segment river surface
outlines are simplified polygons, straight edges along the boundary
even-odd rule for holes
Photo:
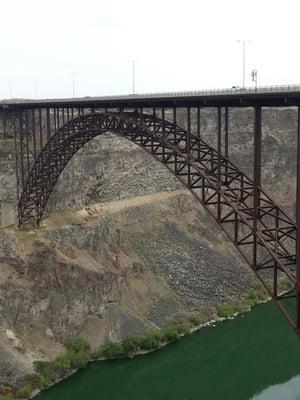
[[[92,363],[85,369],[78,372],[63,382],[39,395],[39,400],[192,400],[300,400],[300,342],[274,304],[270,303],[256,307],[253,311],[233,320],[220,322],[214,327],[205,328],[160,351],[144,356],[139,356],[132,360],[118,360]]]

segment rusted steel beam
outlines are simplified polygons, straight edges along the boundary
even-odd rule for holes
[[[228,122],[228,107],[225,107],[224,124],[224,154],[225,158],[228,158],[229,156],[229,142],[228,131],[229,127]]]
[[[259,215],[260,199],[261,175],[261,107],[255,107],[254,124],[254,155],[253,178],[254,185],[253,208],[253,236],[253,266],[256,267],[257,263],[257,259],[258,241],[256,235]]]
[[[191,157],[191,112],[190,107],[187,107],[187,124],[186,143],[186,150],[188,158],[189,161],[190,161]],[[188,187],[192,186],[191,185],[191,171],[190,162],[189,162],[188,162],[187,166],[188,180]]]
[[[217,150],[218,156],[217,167],[217,171],[218,191],[218,202],[217,206],[218,210],[218,218],[220,221],[221,217],[221,198],[220,194],[221,186],[221,172],[222,142],[221,138],[222,122],[222,117],[221,113],[222,111],[221,107],[218,107],[217,112]]]
[[[300,334],[300,107],[298,107],[298,113],[297,118],[298,116],[297,137],[297,170],[296,193],[296,224],[297,228],[296,237],[296,294],[296,326],[299,336]]]

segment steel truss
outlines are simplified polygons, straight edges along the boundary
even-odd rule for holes
[[[173,122],[165,120],[165,113],[163,108],[160,117],[154,107],[151,114],[143,113],[143,109],[137,109],[133,112],[126,112],[122,109],[118,112],[92,112],[87,115],[79,112],[77,117],[68,121],[53,134],[41,148],[40,152],[34,151],[33,160],[23,181],[21,194],[18,205],[19,227],[33,220],[39,225],[50,195],[58,178],[69,161],[78,150],[91,139],[105,132],[110,131],[128,139],[143,148],[166,166],[198,200],[219,224],[266,288],[297,334],[300,335],[299,277],[296,270],[296,226],[279,206],[260,188],[260,172],[261,108],[255,108],[255,128],[254,143],[255,155],[253,180],[240,171],[228,158],[228,109],[225,110],[225,156],[221,156],[221,108],[218,109],[218,148],[214,149],[200,138],[200,129],[198,124],[197,135],[191,133],[190,108],[187,109],[187,130],[177,126],[176,107],[173,107]],[[285,278],[290,283],[285,291],[279,292],[278,283],[281,278]],[[285,305],[288,298],[296,298],[296,306],[292,310]],[[26,141],[21,144],[23,148],[27,146]],[[19,118],[20,127],[23,119]],[[33,122],[32,130],[36,129]]]

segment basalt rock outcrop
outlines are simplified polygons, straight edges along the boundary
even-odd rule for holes
[[[41,227],[19,230],[12,226],[0,230],[0,384],[17,385],[25,374],[32,371],[33,361],[51,359],[62,351],[64,341],[71,336],[85,336],[94,347],[108,339],[118,339],[166,324],[178,314],[212,311],[218,305],[240,296],[254,281],[252,273],[242,262],[237,251],[201,206],[165,168],[142,150],[124,139],[104,134],[84,146],[69,163],[61,176],[51,197]],[[274,110],[265,115],[264,145],[268,150],[263,159],[264,184],[273,190],[278,200],[293,215],[295,120],[294,110],[288,110],[288,117],[282,110]],[[230,150],[232,158],[250,173],[251,133],[252,129],[251,110],[244,110],[242,115],[232,109],[230,116]],[[0,153],[0,200],[15,201],[15,192],[13,142],[7,139],[2,145]],[[213,111],[202,112],[202,126],[204,138],[211,144],[215,144]],[[182,114],[181,123],[186,123]],[[275,117],[278,124],[272,124]]]

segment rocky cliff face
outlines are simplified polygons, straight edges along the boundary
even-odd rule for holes
[[[108,134],[90,141],[70,162],[60,177],[47,209],[47,217],[39,229],[18,230],[11,226],[0,231],[0,383],[17,384],[25,373],[31,371],[33,360],[52,358],[62,350],[62,344],[68,336],[85,336],[94,347],[108,338],[117,339],[151,328],[161,326],[178,314],[213,310],[219,304],[238,296],[253,283],[253,276],[243,264],[234,248],[227,240],[218,227],[196,201],[166,169],[145,152],[126,140]],[[269,116],[265,115],[264,146],[267,150],[263,159],[266,185],[276,184],[278,200],[292,210],[293,202],[294,134],[295,112],[291,109],[286,120],[282,110],[273,110]],[[245,170],[249,169],[249,151],[252,141],[250,133],[253,127],[247,109],[238,115],[236,109],[230,113],[231,155]],[[0,152],[0,199],[15,199],[14,161],[12,141],[6,140]],[[211,111],[203,111],[202,116],[202,127],[205,139],[213,145],[215,141],[215,126]],[[277,123],[275,131],[271,124],[275,117]],[[185,116],[181,115],[181,123],[185,124]],[[279,178],[283,179],[285,186],[279,184]]]
[[[18,231],[7,229],[1,231],[0,268],[1,277],[0,292],[1,327],[0,342],[0,374],[2,382],[17,383],[24,372],[29,371],[33,360],[51,358],[61,350],[61,345],[68,336],[85,336],[94,347],[108,338],[117,339],[139,332],[166,324],[176,315],[189,312],[210,311],[218,304],[240,295],[252,282],[252,276],[239,259],[233,247],[191,196],[183,190],[172,191],[134,197],[133,199],[96,204],[78,211],[62,211],[52,214],[44,223],[41,229]]]

